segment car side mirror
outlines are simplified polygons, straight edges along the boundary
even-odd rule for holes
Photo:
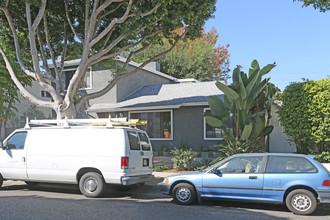
[[[218,174],[216,175],[221,174],[222,174],[220,170],[216,168],[214,168],[213,170],[212,168],[212,173],[214,174]]]

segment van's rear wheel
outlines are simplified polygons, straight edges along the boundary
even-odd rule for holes
[[[92,172],[88,172],[83,175],[79,181],[79,186],[81,193],[87,197],[89,197],[94,198],[99,197],[103,194],[105,185],[102,175],[101,175],[98,173]]]

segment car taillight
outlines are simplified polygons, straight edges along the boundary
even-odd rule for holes
[[[325,186],[330,186],[330,180],[325,180],[322,185]]]
[[[121,157],[121,168],[123,169],[127,169],[129,165],[129,158],[127,157]]]

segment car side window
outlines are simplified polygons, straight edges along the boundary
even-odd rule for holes
[[[253,156],[245,157],[236,157],[222,164],[217,168],[216,169],[220,171],[222,173],[258,173],[260,170],[261,163],[263,158],[262,156]]]
[[[140,143],[142,147],[142,150],[145,151],[150,151],[150,145],[147,135],[144,133],[139,133]]]
[[[313,164],[305,158],[300,157],[296,157],[276,156],[270,156],[268,160],[267,166],[266,169],[266,173],[313,173],[317,172],[317,170]]]
[[[8,139],[7,144],[6,142],[6,146],[8,149],[17,150],[24,149],[26,137],[27,136],[27,132],[18,132],[16,133]]]
[[[130,146],[131,151],[132,150],[140,150],[140,146],[138,136],[139,135],[135,132],[129,131],[127,132]]]

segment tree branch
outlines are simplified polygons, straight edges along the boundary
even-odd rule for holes
[[[42,0],[42,6],[38,13],[37,17],[36,18],[33,23],[32,28],[33,32],[35,32],[41,21],[41,20],[43,17],[45,13],[46,3],[47,5],[47,0]]]
[[[24,64],[21,57],[20,47],[18,37],[16,31],[16,29],[13,23],[13,20],[7,8],[5,8],[1,7],[0,10],[2,10],[3,11],[5,15],[9,25],[12,33],[13,35],[15,47],[16,56],[18,63],[20,66],[20,67],[25,74],[31,77],[36,80],[36,78],[35,76]]]
[[[127,7],[126,11],[122,17],[121,18],[117,18],[113,19],[109,25],[96,37],[91,41],[90,46],[91,47],[101,40],[105,35],[109,33],[112,28],[113,28],[115,24],[123,23],[128,17],[130,11],[133,3],[133,0],[129,0],[129,5]]]
[[[73,26],[73,24],[71,22],[69,15],[68,7],[68,3],[69,2],[65,1],[65,12],[68,22],[69,25],[71,29],[74,34],[79,40],[81,42],[83,42],[83,40],[78,34]]]
[[[101,54],[97,54],[90,58],[91,63],[90,64],[91,66],[97,63],[110,58],[114,57],[118,55],[124,51],[134,47],[140,44],[146,40],[147,39],[154,36],[162,31],[161,29],[159,30],[154,32],[148,35],[147,35],[137,42],[126,46],[115,52],[106,56],[104,56],[106,53],[99,55]]]
[[[1,46],[0,47],[0,53],[5,61],[6,67],[11,77],[11,78],[21,93],[22,96],[33,103],[40,106],[54,109],[55,105],[51,102],[38,99],[25,89],[24,87],[17,78],[11,65],[3,50]]]

